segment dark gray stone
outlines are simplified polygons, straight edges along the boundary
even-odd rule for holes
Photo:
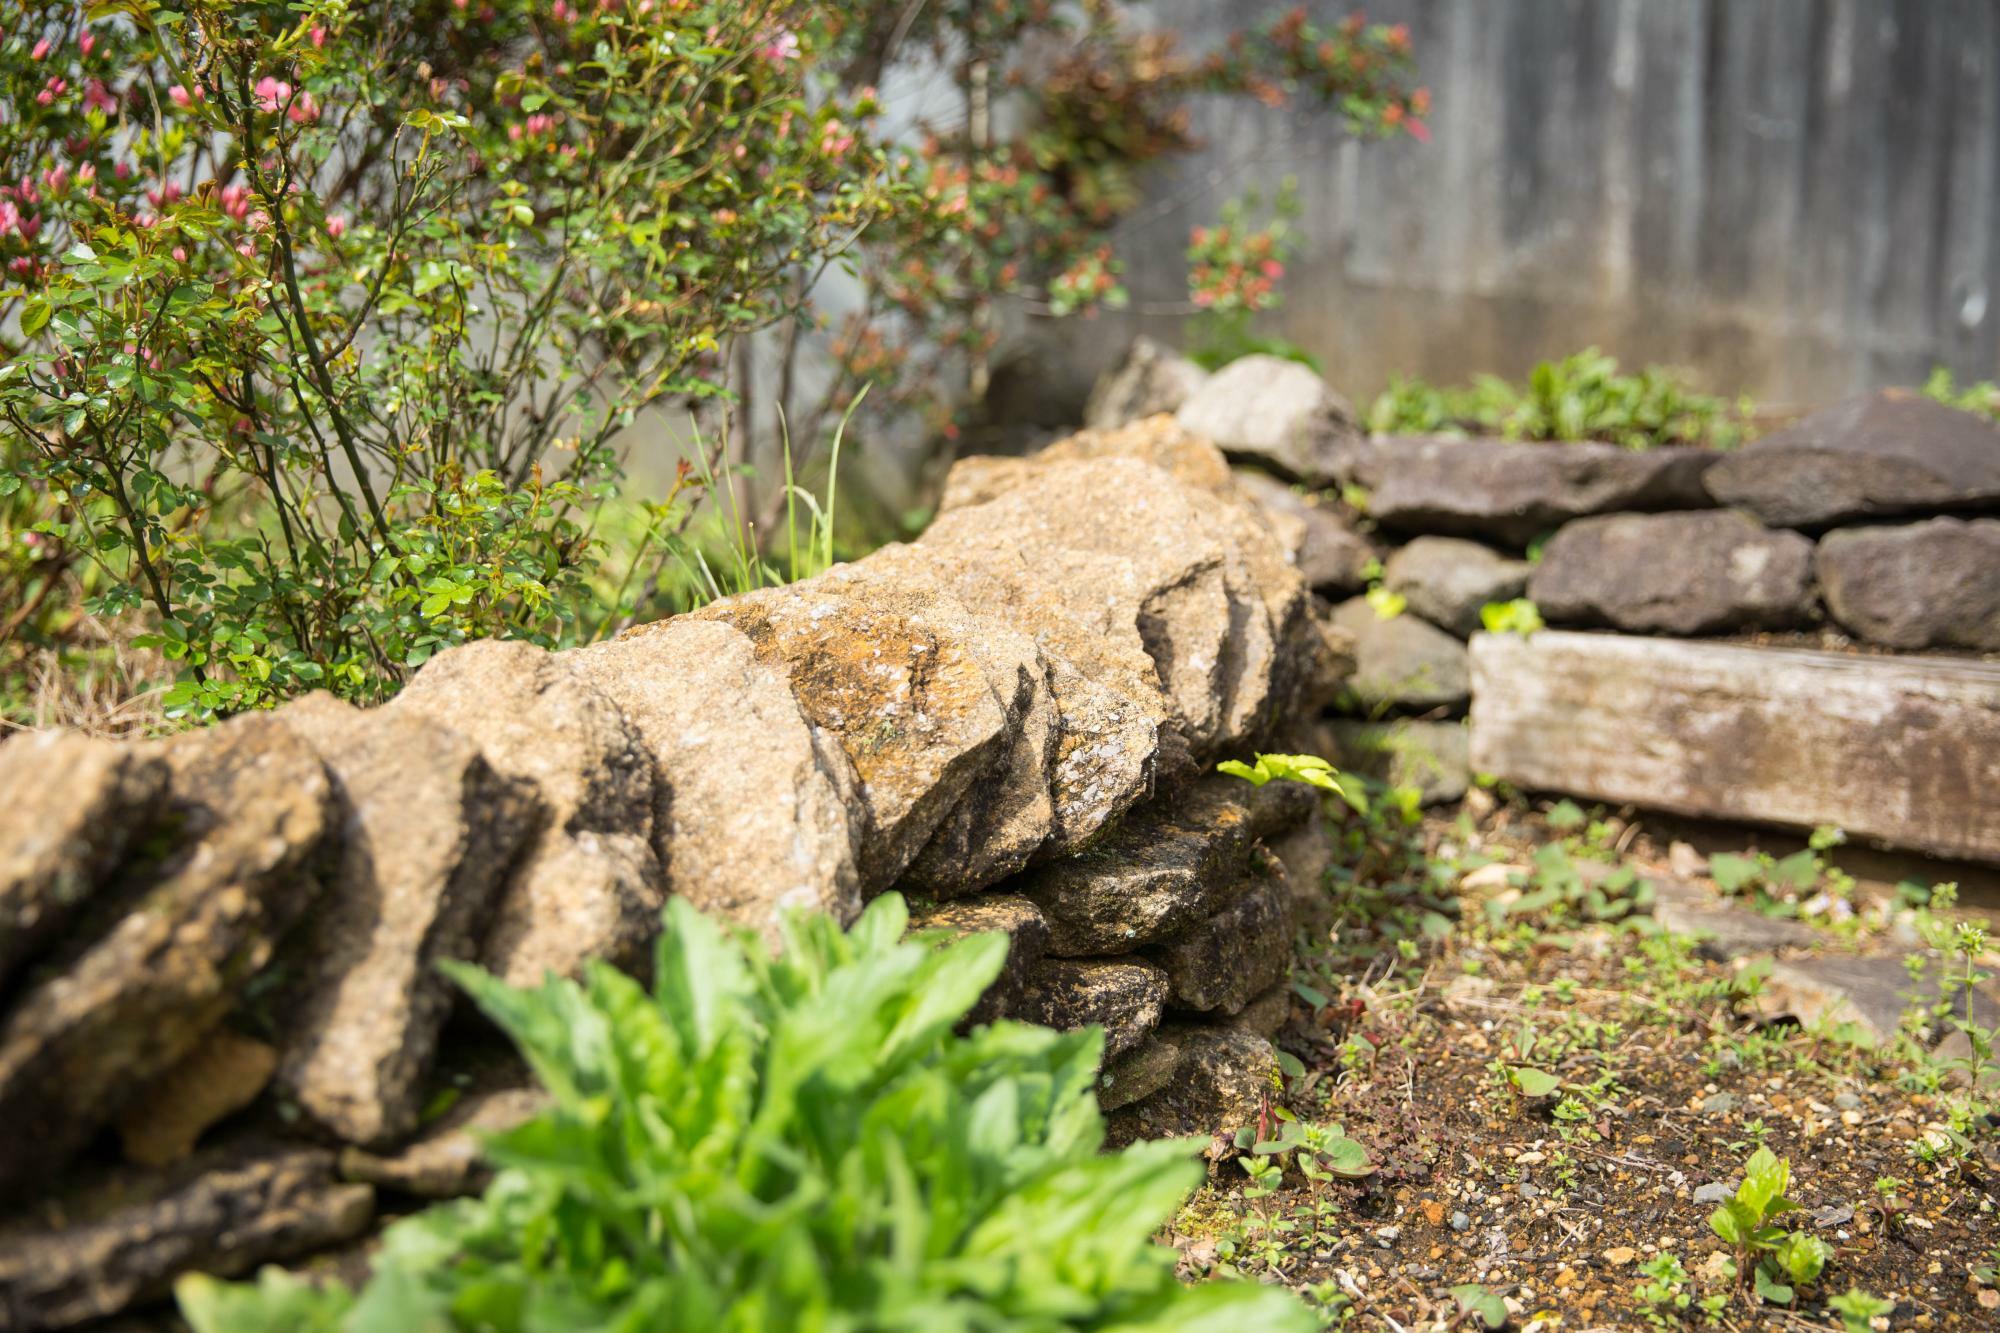
[[[1353,638],[1355,667],[1347,688],[1363,706],[1391,705],[1419,709],[1462,706],[1470,697],[1469,661],[1465,644],[1427,621],[1407,613],[1384,618],[1362,597],[1343,602],[1333,613],[1333,624]]]
[[[1136,1047],[1158,1026],[1169,988],[1166,974],[1152,963],[1136,958],[1096,960],[1048,959],[1030,976],[1016,1016],[1024,1020],[1064,1031],[1094,1024],[1105,1030],[1104,1060],[1108,1065]]]
[[[1099,1077],[1098,1097],[1101,1110],[1108,1114],[1158,1092],[1170,1082],[1179,1066],[1182,1052],[1181,1039],[1171,1030],[1148,1035],[1133,1051],[1118,1060],[1108,1062]]]
[[[1109,430],[1158,413],[1173,413],[1207,380],[1207,373],[1192,361],[1144,336],[1135,339],[1124,360],[1098,378],[1085,405],[1084,424],[1087,430]]]
[[[1526,561],[1507,557],[1479,543],[1452,537],[1419,537],[1392,554],[1384,567],[1383,584],[1405,598],[1410,611],[1463,639],[1482,628],[1482,610],[1488,603],[1508,601],[1523,595],[1532,568]]]
[[[1812,928],[1795,920],[1772,917],[1712,895],[1700,887],[1682,880],[1655,880],[1654,920],[1667,932],[1695,937],[1697,953],[1720,962],[1781,950],[1809,948],[1820,938]]]
[[[1740,512],[1713,511],[1656,515],[1620,514],[1579,520],[1562,528],[1547,546],[1529,584],[1529,595],[1550,624],[1608,626],[1629,631],[1689,635],[1752,629],[1787,629],[1808,624],[1813,613],[1812,541],[1793,532],[1768,530]]]
[[[1904,957],[1828,955],[1772,963],[1766,982],[1752,1003],[1764,1018],[1792,1017],[1805,1026],[1855,1023],[1866,1040],[1884,1043],[1896,1034],[1906,1010],[1916,1005],[1926,1009],[1939,999],[1942,960],[1932,953],[1921,978],[1913,982]],[[1984,1026],[2000,1026],[2000,1001],[1988,990],[1975,990],[1970,999],[1972,1020]]]
[[[1938,518],[1905,526],[1882,526],[1835,530],[1820,539],[1815,564],[1830,617],[1864,642],[1901,649],[1955,648],[2000,652],[2000,520]]]
[[[1232,362],[1208,378],[1183,403],[1176,417],[1183,429],[1212,441],[1227,454],[1248,459],[1285,476],[1321,486],[1334,481],[1344,471],[1347,457],[1361,439],[1352,407],[1309,367],[1278,357],[1255,353]]]
[[[963,1021],[969,1026],[990,1022],[999,1017],[1021,1015],[1024,995],[1031,980],[1041,971],[1050,933],[1039,909],[1028,899],[1008,893],[959,900],[913,916],[911,929],[940,932],[947,938],[961,938],[969,934],[998,931],[1009,935],[1009,952],[1004,968]]]
[[[1370,490],[1368,513],[1386,527],[1410,532],[1484,538],[1518,548],[1576,517],[1609,512],[1706,508],[1714,504],[1700,480],[1717,455],[1701,449],[1674,446],[1636,452],[1608,443],[1526,443],[1487,438],[1382,437],[1355,455],[1351,476]]]
[[[1179,1044],[1179,1059],[1170,1078],[1156,1091],[1114,1112],[1107,1131],[1112,1142],[1197,1135],[1206,1136],[1255,1123],[1265,1096],[1276,1084],[1278,1069],[1275,1051],[1264,1037],[1232,1027],[1172,1026],[1161,1030]]]
[[[1260,507],[1287,524],[1287,541],[1299,574],[1313,589],[1334,595],[1361,590],[1367,580],[1366,570],[1375,553],[1369,540],[1357,533],[1339,510],[1301,494],[1289,484],[1253,469],[1235,469],[1236,484]]]
[[[1723,459],[1707,474],[1707,488],[1720,503],[1749,509],[1770,525],[1817,528],[1858,517],[1946,508],[1989,508],[2000,502],[2000,432],[1980,416],[1946,407],[1910,389],[1889,389],[1836,404],[1751,443]]]
[[[1049,953],[1059,957],[1120,955],[1165,938],[1210,917],[1225,903],[1244,870],[1253,840],[1285,830],[1305,819],[1318,805],[1312,788],[1280,781],[1258,789],[1234,777],[1216,775],[1201,779],[1173,797],[1135,811],[1090,849],[1027,873],[1014,886],[1040,908],[1050,928]]]
[[[1148,955],[1166,969],[1175,1008],[1235,1015],[1252,999],[1282,979],[1289,964],[1294,923],[1284,880],[1277,876],[1251,876],[1241,884],[1232,900],[1214,915],[1150,950]]]

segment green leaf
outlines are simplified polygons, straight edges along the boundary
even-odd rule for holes
[[[20,332],[25,337],[31,337],[42,329],[49,321],[53,309],[47,299],[39,298],[32,298],[25,303],[19,317]]]
[[[1508,1069],[1508,1079],[1522,1096],[1529,1099],[1538,1099],[1553,1095],[1561,1086],[1561,1079],[1553,1073],[1526,1066],[1513,1066]]]
[[[1358,1142],[1344,1137],[1337,1137],[1329,1142],[1322,1157],[1326,1169],[1337,1175],[1349,1178],[1362,1178],[1374,1173],[1376,1168],[1369,1158],[1364,1146]]]
[[[1756,1294],[1761,1300],[1780,1305],[1790,1305],[1794,1297],[1793,1287],[1774,1281],[1761,1266],[1754,1272],[1754,1285]]]
[[[1490,1330],[1502,1328],[1507,1323],[1508,1314],[1504,1299],[1481,1284],[1462,1284],[1450,1288],[1450,1294],[1456,1302],[1462,1314],[1470,1314],[1477,1318]]]
[[[1726,893],[1737,893],[1760,878],[1762,873],[1759,863],[1752,858],[1728,853],[1718,853],[1710,858],[1709,873],[1719,888]]]

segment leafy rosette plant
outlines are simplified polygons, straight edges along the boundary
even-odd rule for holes
[[[1107,1155],[1093,1089],[1103,1041],[1099,1029],[1062,1033],[1003,1021],[962,1035],[953,1029],[999,972],[1008,946],[1003,934],[976,935],[950,943],[907,937],[903,900],[885,894],[845,933],[825,917],[788,921],[777,957],[676,901],[669,907],[652,990],[605,965],[528,991],[464,966],[453,974],[519,1045],[554,1101],[548,1112],[488,1145],[500,1172],[484,1197],[441,1207],[390,1227],[364,1290],[314,1286],[274,1269],[242,1287],[193,1276],[180,1284],[181,1308],[198,1333],[322,1330],[695,1328],[707,1330],[1312,1329],[1312,1317],[1284,1291],[1242,1283],[1179,1284],[1171,1253],[1149,1238],[1201,1178],[1187,1143],[1150,1141]]]

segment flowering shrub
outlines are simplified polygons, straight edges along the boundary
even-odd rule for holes
[[[805,94],[803,61],[825,30],[791,0],[339,0],[96,4],[42,1],[8,17],[0,44],[1,311],[15,329],[0,376],[11,522],[32,530],[43,551],[96,561],[111,573],[88,607],[107,613],[147,607],[160,646],[187,674],[169,702],[185,713],[239,709],[317,683],[360,698],[379,696],[441,646],[486,633],[553,641],[578,633],[597,542],[588,517],[618,475],[613,440],[647,402],[716,393],[725,341],[785,312],[788,273],[836,254],[891,204],[885,157],[852,132],[870,106]]]

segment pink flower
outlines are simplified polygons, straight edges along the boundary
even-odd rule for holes
[[[268,229],[271,224],[270,214],[262,210],[255,210],[244,221],[251,230],[260,232]]]
[[[118,109],[118,102],[101,79],[91,78],[86,85],[84,104],[86,112],[100,111],[109,116]]]
[[[796,34],[788,29],[781,28],[757,51],[758,55],[773,64],[783,64],[798,57],[800,48]]]
[[[315,49],[323,49],[328,30],[322,25],[315,25],[310,30],[310,41]]]
[[[121,161],[114,165],[114,174],[117,180],[122,180],[128,179],[131,173],[131,167],[129,163]]]
[[[79,167],[77,173],[77,180],[80,185],[89,186],[93,185],[96,179],[97,171],[95,164],[86,162]]]
[[[20,227],[21,215],[18,208],[11,199],[0,197],[0,237],[10,233]]]
[[[1274,259],[1265,259],[1259,267],[1264,276],[1273,280],[1281,278],[1285,271],[1282,263]]]
[[[34,46],[31,51],[31,59],[38,61],[45,59],[52,49],[52,41],[47,38],[42,38]]]
[[[176,84],[170,86],[167,91],[170,101],[176,106],[182,108],[188,107],[193,99],[187,90],[180,85]]]
[[[247,186],[238,183],[223,187],[219,194],[219,203],[226,215],[240,222],[246,218],[250,210],[250,192]]]
[[[338,239],[346,232],[348,224],[347,219],[341,215],[334,215],[326,219],[326,231],[331,238]]]
[[[287,113],[289,119],[295,123],[307,123],[318,119],[320,112],[316,102],[310,93],[302,92],[290,107]]]
[[[571,12],[565,0],[555,0],[551,10],[552,18],[559,23],[567,23],[571,17]]]
[[[51,195],[58,195],[64,192],[68,184],[69,174],[67,167],[60,164],[44,171],[42,180]]]
[[[188,258],[185,248],[181,246],[175,246],[171,252],[172,258],[179,263],[186,263]]]
[[[79,45],[81,53],[85,56],[91,55],[95,45],[95,38],[94,34],[86,32],[80,39]]]
[[[271,76],[265,76],[255,85],[254,92],[260,109],[268,113],[276,113],[293,92],[292,85]]]

